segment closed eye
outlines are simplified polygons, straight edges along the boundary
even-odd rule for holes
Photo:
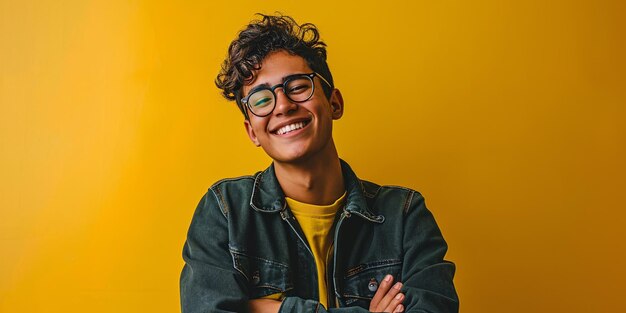
[[[308,89],[310,87],[307,85],[297,85],[299,86],[295,86],[289,89],[289,93],[299,93],[304,91]]]
[[[255,101],[253,105],[257,107],[259,106],[263,106],[269,103],[272,99],[268,97],[260,99],[256,101]]]

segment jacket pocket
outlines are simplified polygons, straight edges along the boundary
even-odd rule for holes
[[[233,262],[235,269],[241,273],[247,278],[250,293],[249,295],[250,299],[261,298],[273,294],[284,293],[289,290],[293,289],[293,285],[290,280],[289,267],[285,264],[258,257],[245,255],[245,254],[231,250],[231,254],[233,258]]]
[[[394,281],[402,281],[400,276],[402,265],[402,261],[398,259],[388,259],[357,265],[347,270],[344,277],[344,289],[342,293],[343,303],[347,306],[359,306],[368,309],[371,300],[378,289],[379,285],[387,274],[391,274],[394,278]]]

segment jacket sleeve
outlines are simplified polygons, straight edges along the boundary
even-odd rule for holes
[[[459,312],[459,300],[453,282],[453,278],[455,271],[455,265],[451,262],[443,260],[447,250],[447,245],[430,211],[426,208],[424,199],[420,193],[411,191],[407,199],[408,205],[405,210],[403,243],[404,255],[402,274],[403,286],[402,292],[406,295],[404,302],[405,312],[438,313]]]
[[[183,250],[183,258],[185,262],[181,275],[180,283],[181,308],[183,313],[208,312],[238,312],[247,311],[248,294],[246,281],[242,274],[234,269],[228,245],[228,216],[220,209],[215,195],[210,188],[199,203],[194,214]]]

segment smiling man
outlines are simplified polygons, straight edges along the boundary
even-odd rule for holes
[[[263,19],[250,23],[230,45],[228,56],[216,81],[226,98],[235,101],[243,114],[245,129],[251,141],[262,148],[274,160],[268,169],[251,176],[224,179],[211,186],[198,205],[189,230],[183,253],[185,264],[181,276],[181,305],[184,312],[458,312],[458,298],[453,284],[454,264],[444,260],[447,246],[432,215],[426,208],[421,194],[408,188],[378,185],[358,178],[347,163],[340,159],[332,135],[333,122],[343,116],[344,104],[340,91],[336,88],[326,60],[326,48],[313,24],[298,25],[291,17],[261,15]]]

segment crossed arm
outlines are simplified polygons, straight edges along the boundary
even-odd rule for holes
[[[249,298],[248,284],[245,278],[233,268],[228,245],[228,218],[219,208],[215,194],[210,190],[202,199],[194,215],[183,252],[183,257],[186,263],[181,276],[181,304],[183,313],[202,312],[237,312],[248,309],[252,312],[309,312],[396,312],[437,313],[458,312],[458,299],[452,281],[454,273],[454,264],[443,260],[447,247],[431,213],[425,208],[423,198],[418,194],[411,197],[412,203],[406,213],[405,228],[411,228],[404,234],[404,264],[402,270],[402,284],[394,285],[392,281],[383,281],[371,302],[368,310],[359,307],[331,308],[324,310],[317,301],[288,296],[281,302],[265,299],[253,300]],[[402,290],[394,288],[391,286],[398,286]],[[400,294],[400,299],[395,298]]]
[[[393,283],[393,275],[387,275],[381,284],[372,300],[371,299],[369,310],[371,312],[382,312],[399,313],[404,311],[404,306],[402,305],[405,295],[401,292],[402,282]],[[250,313],[278,313],[283,302],[269,299],[253,299],[248,302]]]

